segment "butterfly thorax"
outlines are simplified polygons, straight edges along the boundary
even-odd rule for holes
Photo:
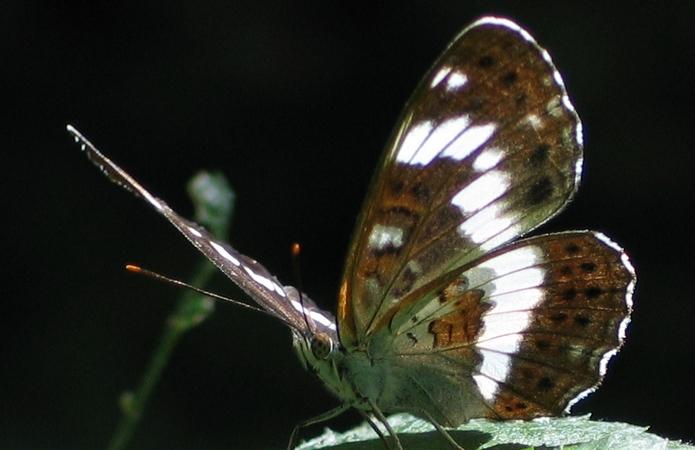
[[[343,402],[360,409],[368,409],[367,398],[377,402],[383,391],[383,382],[387,378],[386,367],[381,358],[376,359],[365,350],[347,350],[334,341],[329,353],[322,353],[325,346],[316,344],[317,339],[316,335],[307,338],[293,332],[293,346],[300,360],[306,369],[314,374],[323,382],[330,392]]]

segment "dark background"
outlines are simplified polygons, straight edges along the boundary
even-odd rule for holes
[[[137,382],[177,294],[173,288],[123,272],[122,263],[131,261],[185,279],[200,256],[158,215],[108,182],[86,161],[63,129],[72,122],[117,161],[186,216],[192,213],[183,185],[200,168],[221,169],[240,196],[231,239],[238,249],[261,260],[285,282],[293,280],[288,251],[292,241],[303,242],[304,288],[325,308],[332,309],[349,235],[380,151],[404,102],[436,56],[460,29],[483,14],[494,13],[518,20],[552,53],[585,126],[586,147],[583,183],[573,205],[539,231],[589,228],[604,231],[628,250],[639,274],[633,320],[623,352],[613,361],[602,389],[574,409],[601,419],[644,425],[667,437],[695,440],[693,428],[693,230],[693,128],[695,124],[695,11],[689,2],[654,2],[654,6],[555,2],[413,2],[396,6],[371,2],[329,2],[319,5],[265,1],[82,2],[5,1],[0,19],[3,107],[10,117],[2,122],[3,259],[2,310],[0,317],[0,448],[90,449],[104,447],[118,420],[117,396]],[[294,423],[335,406],[316,380],[303,372],[290,348],[289,333],[274,321],[222,304],[210,320],[184,339],[159,385],[132,447],[181,449],[282,448]],[[221,275],[212,286],[216,291],[239,295]],[[341,429],[358,422],[354,414],[330,424]]]

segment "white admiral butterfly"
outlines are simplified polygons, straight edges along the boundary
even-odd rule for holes
[[[472,418],[523,419],[561,414],[601,383],[608,361],[620,348],[629,319],[635,274],[623,250],[599,232],[576,231],[538,236],[512,242],[555,215],[568,203],[577,188],[582,164],[582,135],[580,121],[566,94],[565,87],[547,52],[524,30],[509,20],[487,17],[473,23],[454,39],[419,85],[405,109],[386,150],[358,221],[338,295],[337,319],[294,288],[283,285],[260,264],[213,237],[201,227],[181,217],[101,153],[73,127],[67,127],[91,159],[112,180],[147,201],[264,310],[283,321],[292,331],[294,347],[301,361],[338,397],[342,405],[302,425],[324,421],[352,407],[361,413],[390,448],[403,448],[386,421],[384,413],[407,412],[429,420],[450,439],[442,426],[457,426]],[[376,423],[384,424],[392,440],[386,439]]]

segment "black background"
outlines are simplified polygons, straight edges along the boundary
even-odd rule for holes
[[[399,5],[373,2],[276,3],[268,1],[82,2],[3,1],[1,50],[3,107],[10,117],[2,122],[3,267],[0,363],[0,448],[90,449],[104,447],[118,419],[118,394],[136,383],[177,294],[173,288],[123,272],[122,263],[132,261],[184,279],[200,257],[167,223],[144,205],[106,181],[84,158],[63,129],[72,122],[117,161],[186,216],[192,213],[183,185],[200,168],[222,169],[236,189],[239,199],[231,240],[240,250],[261,260],[285,282],[292,282],[288,251],[291,241],[303,242],[304,288],[325,308],[332,309],[349,235],[379,154],[405,100],[436,56],[461,28],[485,13],[511,17],[527,28],[554,57],[585,127],[586,148],[583,182],[574,204],[539,231],[589,228],[604,231],[628,250],[639,274],[633,319],[625,348],[612,364],[602,389],[574,409],[579,413],[592,412],[596,418],[648,425],[664,436],[693,440],[693,295],[693,128],[695,124],[695,11],[688,2],[598,6],[598,2],[415,2]],[[222,304],[210,320],[183,340],[157,389],[132,449],[282,448],[293,424],[336,405],[316,380],[303,372],[291,351],[288,332],[272,320]],[[233,295],[239,294],[220,275],[212,288]],[[358,421],[353,414],[331,424],[341,429]]]

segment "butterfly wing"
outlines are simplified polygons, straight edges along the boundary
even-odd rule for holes
[[[473,417],[504,419],[558,415],[595,388],[604,375],[608,361],[617,351],[622,343],[632,305],[631,296],[635,281],[634,272],[623,250],[600,233],[577,231],[533,237],[510,244],[492,252],[454,274],[448,285],[422,298],[407,310],[400,311],[392,320],[389,332],[393,337],[394,365],[401,367],[415,386],[400,392],[416,392],[412,397],[399,399],[403,404],[390,406],[395,409],[416,410],[417,405],[434,413],[444,423],[459,424]]]
[[[260,263],[240,253],[228,244],[217,239],[199,225],[180,216],[163,201],[155,197],[133,178],[112,161],[96,149],[96,147],[72,126],[67,126],[68,130],[86,153],[88,157],[110,180],[143,199],[162,215],[202,253],[228,277],[268,312],[302,334],[306,334],[310,331],[307,325],[307,321],[326,332],[335,332],[335,322],[333,316],[319,309],[305,294],[300,301],[298,290],[290,286],[282,286],[274,276]]]
[[[581,125],[547,52],[538,46],[529,34],[510,21],[486,17],[466,29],[452,42],[425,77],[406,106],[399,125],[389,143],[358,222],[340,288],[338,306],[339,334],[344,347],[353,348],[386,324],[398,308],[417,298],[414,294],[440,274],[462,266],[494,248],[533,229],[558,212],[574,194],[578,180],[582,158]]]

